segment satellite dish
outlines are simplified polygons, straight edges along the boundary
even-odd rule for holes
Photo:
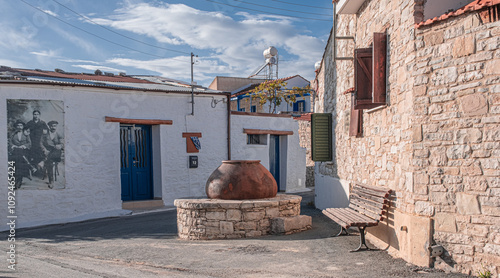
[[[263,54],[266,59],[276,56],[278,54],[278,50],[273,46],[270,46],[270,47],[265,50],[264,50]]]

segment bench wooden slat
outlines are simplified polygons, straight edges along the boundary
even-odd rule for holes
[[[374,220],[365,215],[360,214],[356,211],[351,209],[352,208],[334,208],[332,209],[328,209],[326,210],[331,212],[329,213],[335,214],[339,218],[345,222],[348,222],[352,225],[350,226],[357,225],[367,222],[373,222]]]
[[[351,195],[356,195],[360,197],[360,198],[372,200],[378,202],[384,202],[384,198],[383,197],[379,197],[375,196],[362,192],[356,190],[352,190]]]
[[[357,207],[362,207],[367,210],[377,215],[381,215],[384,209],[386,208],[384,204],[381,204],[376,207],[372,206],[372,205],[362,201],[363,200],[358,200],[354,198],[350,201],[350,208],[352,204],[353,205]]]
[[[356,192],[361,193],[368,195],[382,198],[386,198],[389,194],[386,192],[373,191],[373,190],[361,188],[359,187],[353,187],[353,188],[352,192]]]
[[[359,212],[360,213],[370,217],[378,221],[382,219],[381,211],[380,214],[376,213],[372,211],[368,210],[362,206],[357,206],[353,204],[352,206],[350,205],[351,208]]]
[[[382,192],[390,194],[392,193],[392,190],[388,188],[380,186],[376,187],[367,185],[362,183],[357,183],[355,184],[359,187],[370,189],[376,191]],[[388,197],[387,195],[386,197]]]
[[[386,199],[385,198],[383,203],[373,201],[368,199],[360,198],[359,196],[355,195],[351,195],[351,201],[353,200],[357,200],[364,203],[368,204],[372,207],[374,207],[380,209],[386,209],[389,205],[389,200]]]
[[[347,223],[339,218],[334,214],[326,210],[323,210],[322,213],[331,219],[338,224],[347,229],[352,226],[349,224],[351,223]]]

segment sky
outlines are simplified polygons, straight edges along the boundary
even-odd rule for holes
[[[216,76],[248,77],[265,62],[262,52],[270,46],[276,47],[279,54],[278,78],[286,77],[298,74],[309,80],[314,79],[314,64],[321,60],[332,25],[332,0],[303,1],[299,0],[191,0],[187,1],[157,0],[0,0],[0,25],[2,29],[0,36],[0,65],[18,68],[52,70],[58,68],[68,72],[78,72],[93,73],[96,69],[117,74],[121,72],[131,75],[157,75],[189,82],[191,78],[191,53],[195,54],[194,82],[207,87]]]

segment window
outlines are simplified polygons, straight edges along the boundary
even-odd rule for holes
[[[296,112],[305,112],[305,100],[299,100],[301,101],[296,101],[293,105],[293,111]]]
[[[328,113],[314,113],[311,117],[311,125],[312,159],[314,161],[330,161],[333,159],[332,136],[332,114]]]
[[[254,105],[252,106],[251,107],[251,111],[249,112],[256,112],[256,106]]]
[[[240,108],[239,111],[244,112],[245,112],[245,108]]]
[[[247,144],[252,145],[267,145],[267,134],[247,134]]]
[[[372,48],[364,48],[356,49],[354,54],[355,82],[355,88],[354,109],[358,110],[375,108],[386,104],[386,83],[387,37],[386,33],[374,33]]]

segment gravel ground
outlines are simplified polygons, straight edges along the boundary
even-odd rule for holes
[[[170,210],[75,223],[18,230],[16,238],[17,271],[7,270],[7,263],[0,273],[0,277],[48,277],[52,278],[119,277],[290,277],[468,277],[463,275],[445,273],[437,270],[415,267],[399,259],[394,259],[384,251],[369,251],[353,253],[347,251],[357,247],[359,240],[358,235],[331,237],[339,228],[335,223],[322,215],[320,211],[309,205],[313,197],[313,193],[305,193],[303,201],[302,214],[313,216],[313,229],[301,233],[285,236],[267,236],[251,239],[203,241],[186,241],[178,239],[176,233],[176,210]],[[3,238],[7,238],[7,233],[2,233]],[[9,247],[7,241],[3,245]]]

